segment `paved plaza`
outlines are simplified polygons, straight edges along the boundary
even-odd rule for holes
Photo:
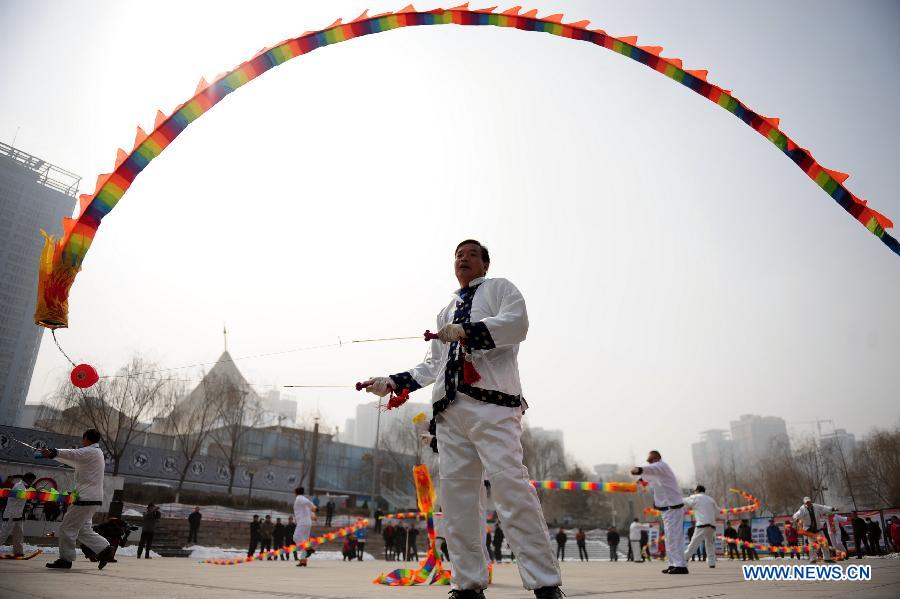
[[[258,562],[234,566],[202,565],[195,560],[180,558],[159,558],[148,561],[125,557],[100,572],[93,563],[80,559],[70,571],[49,571],[43,565],[54,557],[42,555],[28,561],[0,561],[0,597],[70,599],[93,598],[137,599],[156,598],[196,599],[202,597],[228,598],[281,597],[336,599],[367,598],[445,598],[449,587],[445,586],[391,588],[372,584],[371,580],[381,572],[400,564],[380,561],[355,562],[311,561],[310,568],[297,568],[286,562]],[[900,560],[873,560],[862,561],[873,566],[872,581],[865,582],[747,582],[742,579],[739,563],[725,562],[714,570],[701,565],[693,567],[689,576],[668,576],[660,573],[661,562],[645,564],[594,562],[589,563],[567,562],[563,564],[566,597],[654,597],[670,599],[685,598],[756,597],[767,599],[790,597],[795,599],[833,597],[895,598],[900,596]],[[515,565],[505,564],[495,568],[494,582],[486,594],[491,599],[529,598],[534,595],[523,590]]]

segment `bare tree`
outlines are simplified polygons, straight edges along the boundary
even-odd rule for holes
[[[262,423],[264,415],[258,398],[249,386],[238,384],[225,377],[206,377],[210,380],[205,385],[205,399],[212,402],[215,408],[214,426],[209,436],[219,455],[226,460],[229,471],[228,493],[231,494],[237,469],[245,452],[242,444],[249,432]]]
[[[381,462],[379,467],[382,482],[395,489],[409,489],[415,486],[412,474],[412,467],[419,464],[426,464],[431,472],[437,472],[437,464],[436,455],[430,446],[423,444],[419,437],[419,432],[412,423],[404,419],[391,419],[385,430],[379,437],[379,453],[381,457]]]
[[[112,377],[102,379],[88,390],[75,387],[67,380],[61,384],[55,398],[55,407],[63,412],[53,423],[44,422],[43,426],[62,433],[80,435],[86,428],[93,428],[99,431],[102,437],[101,444],[113,460],[113,476],[118,474],[121,460],[126,450],[149,426],[149,422],[158,410],[167,383],[165,379],[155,378],[152,373],[157,367],[140,357],[135,357]]]
[[[218,416],[217,403],[206,399],[204,387],[209,384],[204,376],[200,391],[204,393],[204,397],[199,401],[191,401],[191,397],[184,398],[184,387],[175,382],[170,383],[164,390],[162,394],[165,411],[161,432],[173,437],[175,447],[183,457],[178,483],[175,494],[175,502],[179,501],[182,488],[192,463],[200,453],[207,441]]]
[[[893,430],[875,430],[862,441],[855,454],[853,464],[857,487],[863,495],[863,500],[872,507],[887,507],[900,505],[900,427]]]

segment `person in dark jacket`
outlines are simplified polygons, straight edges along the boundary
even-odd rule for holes
[[[247,555],[249,557],[253,556],[256,550],[260,540],[260,529],[261,523],[258,515],[254,515],[250,525],[250,544]]]
[[[882,555],[881,544],[882,531],[879,523],[871,518],[866,518],[866,527],[868,535],[869,546],[870,546],[874,555]]]
[[[382,535],[384,543],[385,555],[385,561],[393,561],[395,554],[394,538],[395,532],[395,527],[389,522],[382,530]]]
[[[736,529],[728,522],[727,526],[724,530],[723,537],[727,539],[728,557],[730,559],[738,559],[737,543],[732,540],[737,538],[738,536]]]
[[[872,553],[869,544],[866,523],[860,516],[858,512],[855,512],[852,521],[852,525],[854,536],[854,543],[858,559],[861,559],[865,555],[869,555]],[[863,546],[865,546],[865,553],[863,550]]]
[[[149,503],[143,517],[142,530],[137,551],[137,559],[141,557],[142,551],[146,550],[145,559],[151,559],[151,548],[156,526],[161,517],[161,513],[158,507],[154,503]]]
[[[417,544],[417,539],[419,532],[418,528],[414,524],[409,527],[407,532],[408,536],[408,540],[406,550],[406,557],[407,561],[412,560],[418,561],[419,560]]]
[[[555,537],[557,545],[557,551],[556,556],[558,560],[565,561],[565,546],[567,542],[567,535],[561,527]]]
[[[272,543],[273,549],[278,550],[282,549],[285,545],[285,527],[280,517],[277,517],[273,528],[272,537]],[[285,552],[280,552],[279,555],[281,560],[286,560],[287,556]]]
[[[485,544],[488,556],[489,561],[492,562],[494,561],[492,546],[492,534],[489,528],[486,533]]]
[[[397,561],[406,561],[408,529],[400,522],[395,529],[394,536],[394,550]]]
[[[589,561],[587,552],[586,547],[586,535],[583,529],[579,528],[575,535],[577,547],[579,552],[579,557],[580,561]]]
[[[196,506],[193,512],[188,516],[189,526],[188,543],[197,542],[197,536],[202,516],[199,506]]]
[[[771,519],[766,530],[767,543],[772,546],[781,547],[784,543],[784,539],[781,531],[776,524],[774,519]],[[783,553],[775,553],[775,557],[783,557]]]
[[[332,526],[332,520],[335,512],[336,506],[335,502],[331,498],[330,497],[325,507],[326,517],[325,526],[329,527]]]
[[[505,537],[505,535],[499,523],[498,523],[495,529],[493,537],[493,549],[494,560],[498,563],[502,563],[502,547]]]
[[[284,541],[286,545],[292,544],[294,533],[296,529],[296,523],[293,516],[289,516],[288,521],[285,525],[284,532]],[[295,561],[298,561],[298,553],[295,548],[293,552],[293,557]],[[286,553],[284,558],[289,560],[289,555],[288,557]]]
[[[267,552],[272,549],[272,537],[274,530],[274,524],[271,519],[271,515],[266,515],[264,521],[261,523],[259,531],[260,549],[260,553]],[[266,556],[267,560],[271,560],[272,556],[270,554]]]
[[[747,520],[742,520],[737,532],[740,540],[750,543],[753,543],[752,530]],[[751,561],[759,559],[755,547],[741,544],[741,559],[743,560],[750,559]]]
[[[620,541],[620,536],[618,532],[613,527],[609,527],[607,534],[607,543],[609,547],[610,553],[610,561],[618,561],[618,545]]]

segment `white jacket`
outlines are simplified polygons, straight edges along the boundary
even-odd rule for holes
[[[470,317],[471,324],[484,323],[490,336],[489,343],[493,344],[493,349],[473,349],[474,366],[482,379],[472,386],[514,395],[522,395],[517,359],[519,345],[526,337],[529,324],[524,298],[519,291],[510,281],[500,278],[495,279],[479,278],[470,282],[469,286],[480,284],[474,295]],[[423,362],[407,371],[422,388],[433,383],[432,403],[442,400],[446,394],[444,386],[449,345],[433,339]],[[455,293],[453,300],[437,314],[436,325],[438,330],[444,325],[452,322],[458,297]]]
[[[650,531],[650,527],[647,523],[632,522],[629,528],[629,541],[640,541],[641,535],[641,531]]]
[[[19,519],[23,517],[24,509],[27,502],[26,500],[13,497],[7,497],[7,504],[2,516],[3,519]],[[23,481],[20,478],[13,486],[11,490],[14,491],[25,490],[27,487]],[[0,543],[7,541],[4,538]]]
[[[816,520],[816,530],[811,530],[811,520],[809,510],[805,504],[801,505],[797,512],[792,516],[793,520],[801,522],[804,528],[813,532],[818,532],[823,530],[826,525],[827,516],[837,510],[833,507],[813,503],[812,506]]]
[[[653,492],[654,500],[655,507],[670,507],[684,503],[679,485],[673,471],[664,460],[660,460],[654,463],[641,466],[642,470],[641,476],[649,485]]]
[[[58,455],[53,459],[71,466],[75,469],[75,489],[77,493],[76,501],[103,501],[103,487],[105,468],[105,461],[103,452],[97,442],[91,445],[74,449],[57,449]]]
[[[696,526],[707,525],[711,525],[715,526],[716,521],[720,513],[720,509],[714,499],[704,493],[697,493],[683,499],[683,503],[688,507],[694,510],[694,518]]]

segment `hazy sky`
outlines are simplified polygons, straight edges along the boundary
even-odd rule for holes
[[[329,47],[281,65],[230,96],[195,123],[146,169],[102,226],[71,294],[70,327],[58,335],[68,353],[109,373],[139,351],[170,367],[216,360],[222,348],[221,325],[227,320],[230,351],[237,357],[354,339],[421,334],[455,288],[451,251],[462,238],[479,238],[492,249],[492,275],[512,279],[528,302],[532,330],[519,355],[531,423],[565,430],[566,448],[584,464],[628,461],[658,447],[684,479],[691,477],[690,445],[704,429],[723,427],[743,413],[782,416],[797,430],[811,430],[809,422],[825,417],[857,434],[899,422],[900,261],[769,143],[730,114],[661,75],[600,47],[546,35],[484,27],[443,26],[402,29]],[[402,8],[403,2],[161,3],[0,1],[0,139],[15,146],[83,175],[82,191],[92,191],[96,174],[110,171],[118,146],[130,149],[137,123],[150,130],[157,107],[168,112],[191,95],[201,74],[209,79],[279,41],[363,12]],[[705,2],[532,2],[542,15],[558,11],[616,35],[638,34],[642,45],[664,45],[663,55],[680,57],[763,114],[782,118],[782,128],[827,167],[851,173],[848,188],[900,223],[900,199],[894,183],[900,152],[898,2],[756,2],[752,8]],[[422,358],[424,343],[409,341],[318,350],[240,361],[238,366],[255,385],[343,384],[408,368]],[[318,409],[330,424],[340,426],[364,397],[351,390],[296,392],[304,409]],[[28,401],[39,401],[70,368],[47,336],[40,351]]]

